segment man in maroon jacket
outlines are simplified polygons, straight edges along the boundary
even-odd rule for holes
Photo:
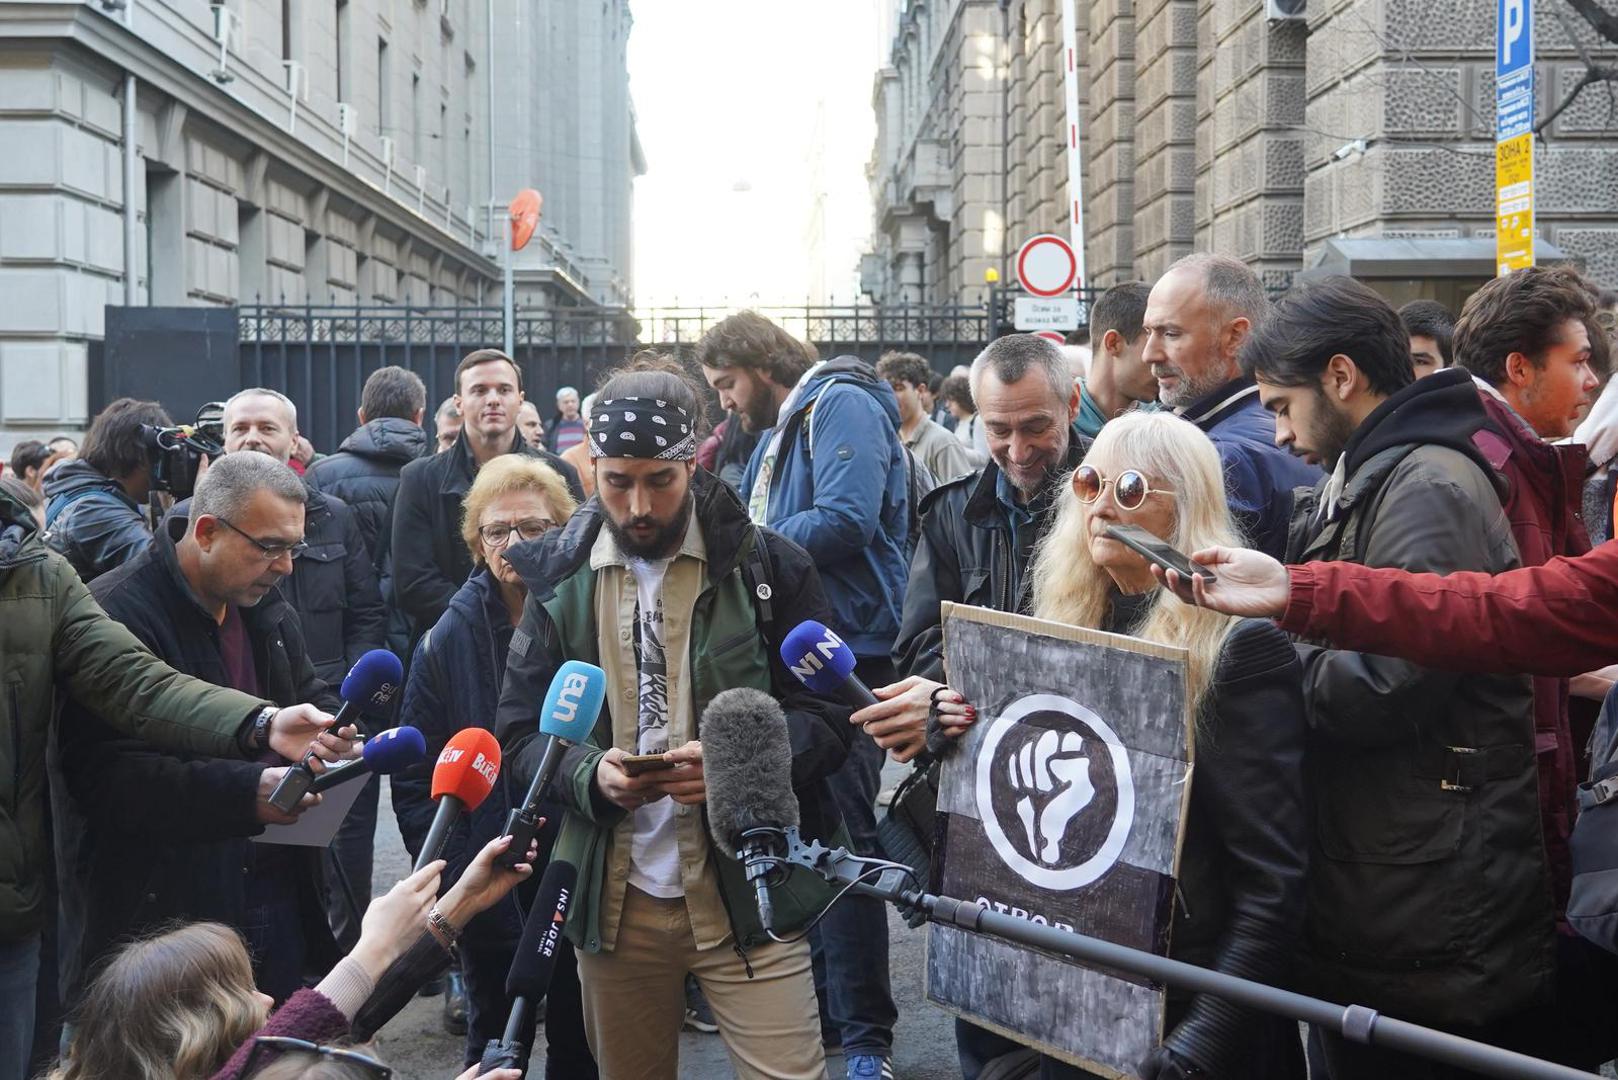
[[[1598,381],[1590,366],[1591,349],[1586,323],[1593,313],[1593,294],[1578,273],[1565,268],[1535,267],[1488,282],[1467,301],[1453,335],[1457,362],[1473,373],[1490,424],[1472,440],[1509,487],[1503,504],[1524,566],[1537,566],[1556,556],[1577,555],[1589,550],[1589,539],[1579,516],[1587,455],[1583,445],[1546,442],[1569,436]],[[1534,680],[1536,752],[1538,759],[1541,816],[1559,924],[1566,905],[1571,878],[1568,840],[1576,810],[1578,750],[1569,724],[1568,681],[1540,676]]]

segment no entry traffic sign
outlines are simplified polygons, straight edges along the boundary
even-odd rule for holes
[[[1022,245],[1016,258],[1016,272],[1019,283],[1025,292],[1038,297],[1056,297],[1069,291],[1074,285],[1078,270],[1077,262],[1073,249],[1067,240],[1054,234],[1043,234],[1031,238]]]

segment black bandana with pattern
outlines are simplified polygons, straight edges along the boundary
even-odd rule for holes
[[[591,410],[589,443],[592,457],[619,457],[679,461],[694,460],[697,448],[693,420],[685,410],[665,400],[634,397],[623,397],[594,403]]]

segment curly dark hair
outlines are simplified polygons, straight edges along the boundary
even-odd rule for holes
[[[793,387],[817,358],[812,348],[757,312],[744,310],[722,320],[707,330],[698,341],[695,352],[697,363],[710,368],[738,367],[761,370],[778,385]]]
[[[1583,277],[1566,267],[1529,267],[1489,281],[1466,301],[1454,332],[1455,362],[1496,387],[1506,381],[1506,360],[1513,353],[1520,353],[1537,367],[1543,366],[1547,349],[1558,342],[1560,330],[1568,320],[1589,323],[1595,311],[1595,293]]]
[[[915,388],[928,388],[933,373],[926,359],[915,353],[891,350],[882,354],[876,365],[877,374],[885,381],[906,383]]]
[[[113,401],[95,418],[84,440],[80,457],[104,476],[113,479],[125,478],[151,461],[148,443],[142,427],[162,428],[171,426],[172,421],[160,403],[124,397]]]
[[[962,375],[953,375],[945,378],[938,395],[940,402],[957,404],[965,413],[972,414],[976,412],[975,403],[971,394],[969,377]]]

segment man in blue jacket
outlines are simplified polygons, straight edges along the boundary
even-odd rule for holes
[[[1294,487],[1311,487],[1321,478],[1321,471],[1275,446],[1275,418],[1264,409],[1253,381],[1240,375],[1237,355],[1267,314],[1269,304],[1261,281],[1245,263],[1227,256],[1197,253],[1180,259],[1152,287],[1143,321],[1147,337],[1141,357],[1158,381],[1160,402],[1205,431],[1221,455],[1229,504],[1248,544],[1278,559],[1284,553]]]
[[[752,519],[802,546],[816,563],[840,633],[858,657],[857,676],[872,687],[898,681],[890,656],[898,631],[907,577],[908,483],[896,395],[868,364],[850,355],[817,363],[808,348],[759,314],[744,311],[715,324],[698,343],[697,358],[722,404],[762,435],[738,489]],[[830,909],[812,943],[826,1037],[842,1044],[849,1078],[891,1076],[892,1027],[897,1015],[890,991],[886,913],[880,901],[851,895]],[[875,805],[884,753],[861,731],[851,745],[847,763],[832,777],[832,788],[856,848],[863,854],[877,854]]]

